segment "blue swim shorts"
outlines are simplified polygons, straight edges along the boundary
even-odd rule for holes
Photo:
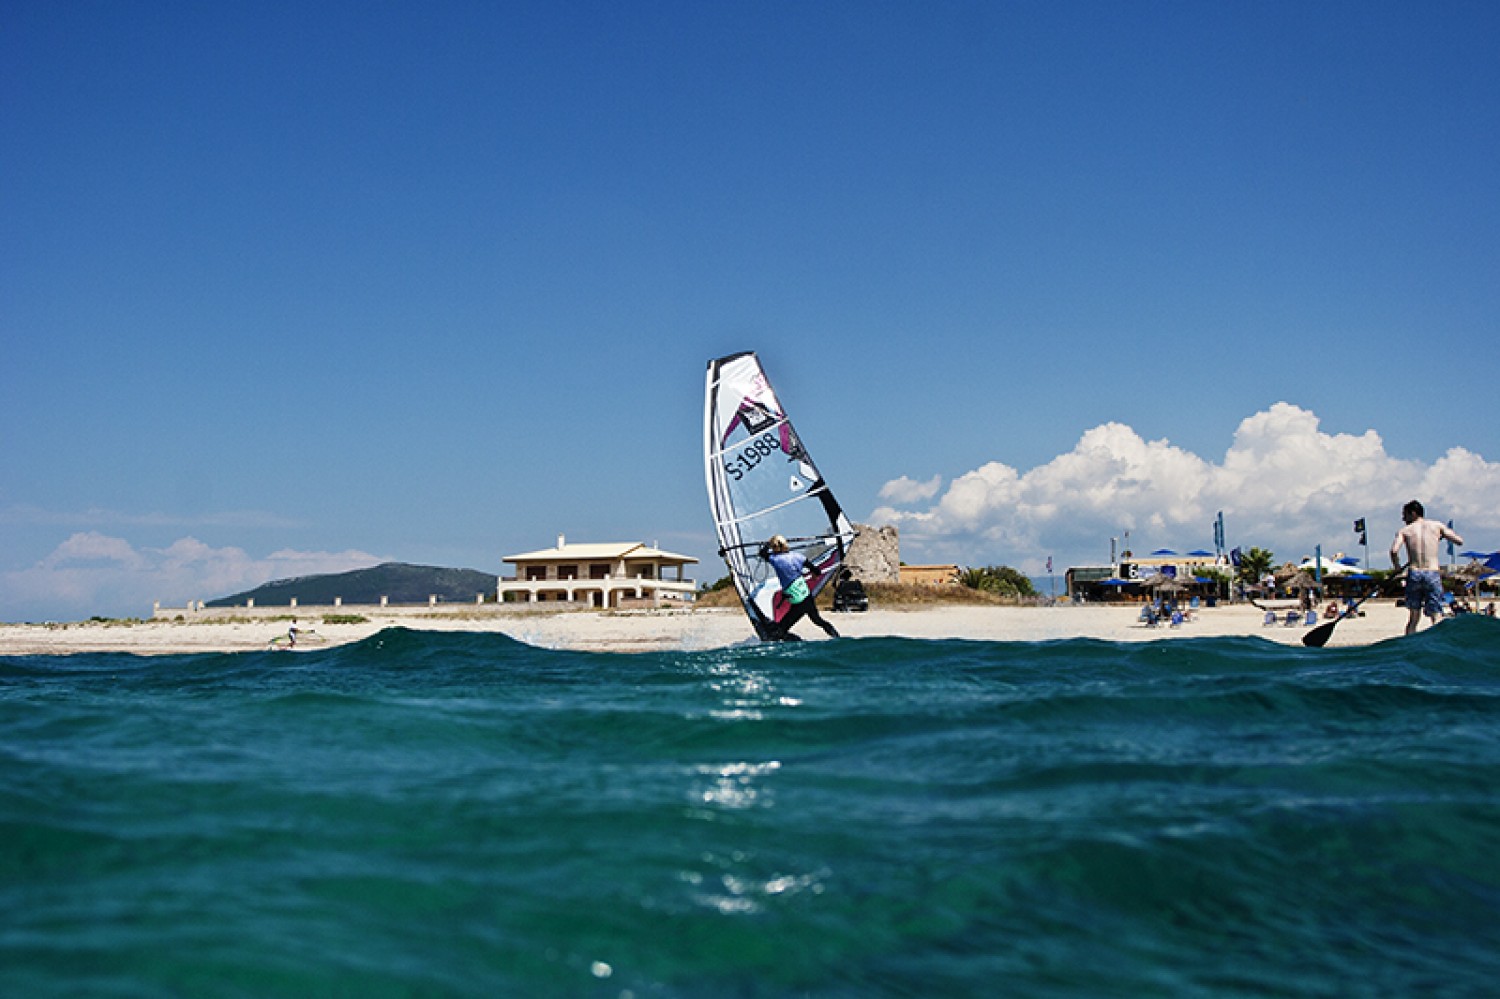
[[[1440,616],[1442,612],[1442,595],[1443,591],[1440,573],[1434,570],[1413,570],[1408,572],[1405,587],[1405,605],[1408,610],[1420,609],[1429,616]]]

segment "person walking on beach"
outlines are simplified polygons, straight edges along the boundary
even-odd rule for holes
[[[1404,634],[1410,635],[1416,630],[1421,615],[1424,611],[1435,625],[1442,614],[1442,587],[1439,556],[1441,541],[1446,540],[1458,545],[1464,544],[1462,537],[1439,521],[1426,519],[1423,505],[1416,499],[1405,504],[1402,514],[1405,525],[1396,535],[1390,550],[1393,567],[1401,569],[1400,550],[1404,545],[1408,557],[1405,590],[1405,605],[1410,613]]]
[[[788,543],[782,535],[774,535],[767,544],[767,560],[775,571],[784,593],[791,607],[784,619],[775,625],[778,641],[799,640],[799,636],[792,634],[790,628],[804,616],[819,626],[832,638],[840,637],[835,628],[820,616],[806,581],[803,577],[806,561],[802,554],[790,551]]]

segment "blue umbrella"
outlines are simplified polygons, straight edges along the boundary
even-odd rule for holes
[[[1151,553],[1152,556],[1174,556],[1178,554],[1175,551],[1163,548],[1156,550]]]
[[[1338,562],[1344,565],[1351,566],[1357,566],[1360,561],[1358,557],[1348,556],[1338,559]]]
[[[1481,560],[1486,558],[1493,553],[1480,552],[1471,550],[1460,553],[1461,556],[1466,558],[1481,559]]]
[[[1199,550],[1195,550],[1188,553],[1190,557],[1208,557],[1213,555],[1215,553],[1200,549]]]

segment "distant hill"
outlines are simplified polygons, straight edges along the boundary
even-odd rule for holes
[[[300,577],[270,582],[254,589],[206,602],[207,607],[243,606],[252,598],[256,606],[289,606],[293,597],[301,605],[332,605],[337,597],[347,604],[378,604],[383,596],[392,604],[427,603],[432,594],[444,602],[474,602],[480,592],[492,597],[496,590],[497,576],[474,570],[423,566],[400,563],[386,563],[375,567],[340,573]]]

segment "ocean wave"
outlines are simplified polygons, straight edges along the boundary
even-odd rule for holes
[[[1131,644],[1084,640],[1025,643],[876,639],[625,654],[548,650],[497,635],[388,630],[351,645],[284,653],[9,658],[0,663],[0,860],[0,990],[10,994],[621,994],[980,994],[1055,995],[1142,994],[1484,994],[1498,975],[1500,884],[1490,861],[1500,824],[1500,665],[1494,621],[1462,621],[1365,648],[1303,649],[1246,637]]]

